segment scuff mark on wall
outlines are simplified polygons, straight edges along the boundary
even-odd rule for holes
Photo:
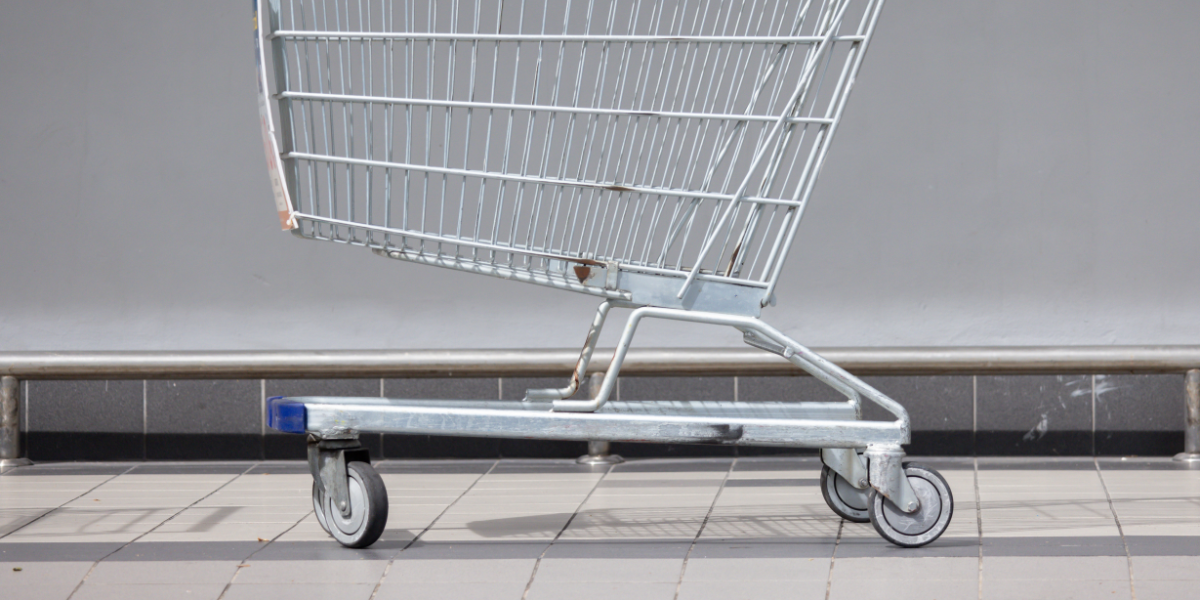
[[[1030,441],[1040,440],[1047,433],[1049,425],[1048,413],[1042,413],[1040,421],[1030,430],[1023,436],[1023,440]]]

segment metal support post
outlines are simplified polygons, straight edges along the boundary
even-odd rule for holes
[[[1185,446],[1184,451],[1174,456],[1174,460],[1196,463],[1200,463],[1200,369],[1191,369],[1186,373],[1185,384],[1186,395],[1185,402]]]
[[[21,457],[20,434],[20,403],[19,382],[16,377],[4,376],[0,378],[0,469],[33,464],[27,459]]]
[[[624,459],[618,455],[610,453],[611,447],[609,441],[588,441],[588,454],[579,457],[576,462],[580,464],[595,465],[609,465],[623,463]],[[604,378],[604,373],[593,373],[587,378],[588,383],[587,387],[589,398],[594,399],[599,394]]]

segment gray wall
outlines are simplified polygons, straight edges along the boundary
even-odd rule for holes
[[[779,292],[780,304],[764,316],[805,344],[826,345],[1123,344],[1194,343],[1200,338],[1200,201],[1200,35],[1200,4],[1190,0],[890,1]],[[5,0],[0,15],[0,350],[320,348],[565,347],[579,343],[595,303],[593,298],[379,259],[360,249],[300,241],[278,231],[257,129],[249,2],[50,2]],[[737,345],[738,335],[651,322],[640,331],[641,346]]]

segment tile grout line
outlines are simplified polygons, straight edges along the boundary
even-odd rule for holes
[[[973,473],[975,504],[977,520],[977,530],[979,543],[978,574],[978,596],[979,600],[983,600],[983,581],[984,565],[983,546],[982,511],[980,494],[979,489],[979,464],[978,457],[973,457],[973,464],[974,468]]]
[[[381,575],[368,600],[374,600],[379,592],[397,557],[419,540],[421,536],[430,530],[442,516],[444,516],[453,506],[473,489],[482,479],[493,471],[498,465],[501,460],[497,459],[488,470],[481,474],[453,501],[446,506],[432,521],[388,560]]]
[[[827,577],[827,584],[824,596],[825,600],[830,600],[832,581],[836,559],[836,555],[846,521],[843,519],[839,519],[838,530],[835,539],[835,543],[831,557],[830,567]]]
[[[737,456],[731,462],[729,468],[726,473],[700,526],[685,555],[681,568],[673,600],[678,600],[684,578],[686,573],[688,562],[694,549],[703,533],[706,526],[709,521],[717,503],[738,461]],[[735,379],[735,393],[736,391],[736,377]]]
[[[536,560],[520,600],[526,600],[541,563],[549,549],[557,542],[573,522],[579,511],[588,501],[604,479],[615,468],[616,464],[610,464],[588,493],[575,509],[571,516],[539,556]]]
[[[88,571],[67,597],[68,600],[74,597],[75,595],[94,571],[95,567],[101,562],[131,545],[133,543],[155,530],[163,524],[171,520],[179,514],[214,494],[239,478],[259,463],[254,463],[244,471],[189,505],[181,509],[149,530],[140,534],[133,539],[116,549],[93,562]],[[121,475],[126,474],[138,465],[135,465]]]
[[[1130,592],[1132,600],[1137,600],[1136,590],[1134,584],[1134,576],[1132,560],[1128,542],[1125,535],[1118,515],[1114,505],[1097,458],[1094,455],[1092,459],[1094,464],[1096,473],[1104,491],[1111,512],[1123,544],[1127,561],[1127,567],[1129,579]]]
[[[103,481],[74,497],[47,511],[41,515],[15,529],[0,536],[1,539],[19,531],[71,503],[89,494],[98,488],[137,467],[139,464],[134,464],[124,471],[115,475]]]

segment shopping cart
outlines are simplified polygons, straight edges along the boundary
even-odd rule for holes
[[[281,225],[301,237],[367,247],[384,257],[499,277],[602,297],[570,382],[561,389],[529,389],[523,402],[319,397],[272,398],[268,422],[279,431],[308,434],[315,515],[339,543],[359,548],[380,536],[387,516],[386,490],[356,438],[364,432],[601,441],[643,441],[821,449],[823,495],[833,511],[847,520],[871,523],[885,539],[902,546],[921,546],[938,538],[951,521],[953,498],[944,478],[928,467],[902,462],[910,424],[903,406],[763,322],[759,312],[774,303],[777,282],[880,14],[882,0],[281,0],[255,1],[255,30],[264,141]],[[737,328],[750,345],[779,355],[847,397],[845,402],[608,402],[637,326],[646,317]],[[633,308],[597,394],[575,400],[609,309]],[[863,397],[895,415],[894,422],[861,421]]]

